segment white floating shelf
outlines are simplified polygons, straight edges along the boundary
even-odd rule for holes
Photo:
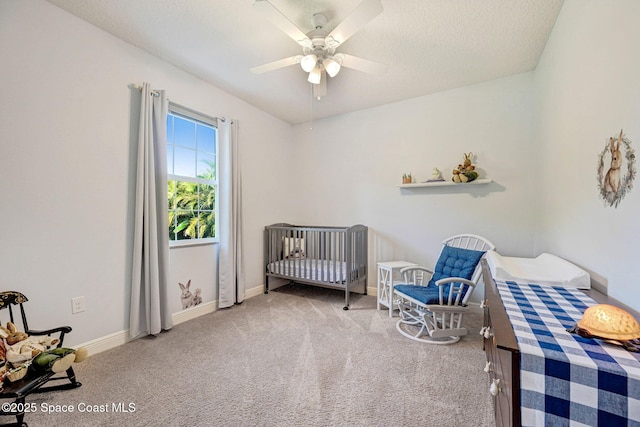
[[[493,181],[490,179],[477,179],[471,182],[463,183],[456,183],[452,181],[448,181],[426,182],[420,183],[402,184],[396,186],[402,188],[414,188],[429,187],[452,186],[457,186],[478,185],[487,184]]]

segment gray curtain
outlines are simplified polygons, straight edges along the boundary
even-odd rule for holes
[[[222,308],[229,307],[236,303],[244,301],[245,291],[242,238],[242,189],[239,159],[238,128],[237,121],[226,118],[218,120],[219,145],[218,150],[219,159],[218,163],[219,185],[218,204],[219,216],[218,220],[219,240],[218,281],[218,306]]]
[[[168,243],[166,141],[166,128],[168,109],[168,102],[164,91],[152,91],[148,82],[144,83],[141,92],[141,101],[137,157],[134,236],[129,335],[134,338],[150,334],[156,334],[172,327],[172,318],[168,305],[167,285],[169,250]]]

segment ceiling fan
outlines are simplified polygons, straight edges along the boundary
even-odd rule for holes
[[[251,68],[252,73],[260,74],[296,64],[300,64],[303,70],[308,73],[308,81],[312,84],[313,96],[319,99],[326,94],[326,76],[335,77],[342,67],[349,68],[369,73],[381,73],[386,69],[386,65],[343,53],[336,53],[336,49],[361,28],[383,11],[380,0],[363,0],[351,14],[330,32],[324,29],[327,23],[327,17],[321,13],[314,14],[312,18],[313,29],[306,34],[301,30],[267,0],[254,0],[253,7],[264,15],[287,35],[302,47],[302,54],[293,56]]]

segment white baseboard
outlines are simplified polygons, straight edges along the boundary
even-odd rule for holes
[[[81,347],[87,348],[90,356],[115,348],[132,340],[129,336],[129,330],[123,330],[76,346],[76,348]],[[218,301],[213,301],[198,305],[194,307],[172,314],[173,324],[176,325],[194,319],[203,315],[215,312],[218,308]],[[264,286],[263,285],[245,290],[245,299],[247,299],[264,293]]]
[[[218,309],[218,301],[212,301],[195,306],[173,314],[173,324],[176,325],[196,318],[206,314],[212,313]]]
[[[128,342],[132,340],[129,336],[128,330],[124,330],[84,343],[74,347],[76,348],[83,347],[87,348],[90,357],[91,356],[110,349],[115,348]]]
[[[129,336],[129,330],[124,330],[75,346],[78,347],[86,347],[90,356],[115,348],[132,340]],[[204,303],[194,307],[172,314],[173,324],[176,325],[213,312],[217,309],[217,301]]]
[[[246,290],[245,291],[245,298],[247,299],[264,293],[264,285],[262,285]]]

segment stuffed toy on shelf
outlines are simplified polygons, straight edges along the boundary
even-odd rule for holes
[[[470,182],[478,178],[478,174],[475,170],[475,165],[472,164],[473,152],[463,153],[464,157],[463,164],[459,164],[457,168],[452,170],[453,176],[452,181],[458,183],[463,183]]]

